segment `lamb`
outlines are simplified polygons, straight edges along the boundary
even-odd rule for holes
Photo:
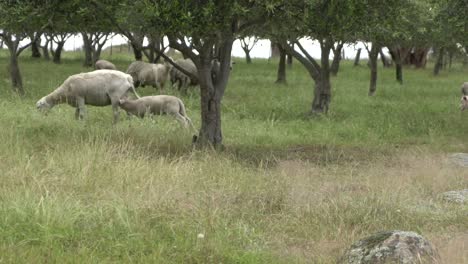
[[[465,111],[463,110],[468,109],[468,97],[467,95],[463,95],[461,99],[461,103],[460,107],[461,111]]]
[[[170,67],[166,64],[154,64],[138,61],[134,61],[136,62],[131,63],[126,72],[126,73],[131,75],[134,81],[134,86],[137,87],[141,85],[143,87],[146,85],[151,85],[159,89],[163,89],[166,81],[167,81]]]
[[[464,82],[461,87],[461,91],[463,95],[468,95],[468,82]]]
[[[95,70],[102,69],[117,70],[116,66],[112,63],[106,60],[101,60],[103,59],[96,61],[95,66]]]
[[[58,104],[67,103],[76,108],[75,119],[83,119],[86,112],[85,105],[102,106],[112,105],[113,113],[113,119],[114,123],[118,122],[119,116],[119,100],[127,96],[128,91],[132,91],[138,99],[139,97],[133,86],[133,80],[131,76],[122,72],[114,70],[107,70],[103,69],[85,73],[76,74],[69,77],[54,91],[48,95],[41,98],[36,104],[37,109],[43,111],[48,110]]]
[[[177,97],[168,95],[158,95],[156,96],[148,96],[142,97],[136,100],[120,99],[119,104],[121,108],[125,110],[129,114],[134,115],[143,118],[147,114],[156,115],[167,114],[171,115],[184,125],[186,128],[188,124],[194,129],[195,129],[192,122],[188,117],[186,113],[185,107],[181,99]]]

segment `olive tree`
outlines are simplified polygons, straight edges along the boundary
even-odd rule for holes
[[[105,6],[98,1],[94,1],[95,5],[118,25],[120,31],[128,37],[123,26],[127,23],[125,13],[127,9],[138,10],[139,14],[152,29],[159,29],[161,34],[167,36],[170,47],[178,50],[186,57],[191,59],[197,67],[197,75],[187,74],[192,78],[196,78],[200,86],[201,98],[201,127],[196,143],[200,146],[212,146],[216,148],[222,146],[221,111],[222,107],[221,102],[228,83],[230,73],[231,53],[234,40],[245,30],[254,25],[265,21],[266,17],[274,8],[274,1],[229,0],[223,1],[208,0],[204,1],[191,1],[175,0],[171,1],[157,0],[142,0],[138,1],[118,1],[120,8],[114,13],[105,10],[109,5]],[[214,73],[212,68],[215,46],[217,51],[217,58],[220,67]],[[160,54],[166,59],[166,55]]]
[[[41,1],[0,1],[0,38],[7,47],[9,52],[9,62],[8,67],[13,90],[19,94],[24,96],[25,92],[23,85],[22,78],[19,66],[19,55],[34,42],[38,39],[33,39],[28,43],[24,45],[21,45],[21,41],[27,39],[29,35],[40,36],[40,34],[35,34],[32,32],[39,32],[48,24],[44,14]]]
[[[329,59],[331,50],[337,42],[342,41],[347,42],[355,40],[357,28],[360,26],[358,19],[364,11],[365,7],[364,1],[344,1],[332,0],[328,1],[320,0],[293,0],[285,2],[277,8],[276,16],[269,20],[271,37],[277,40],[286,51],[297,59],[305,68],[314,82],[314,96],[311,109],[311,113],[327,113],[332,96],[330,78],[331,71]],[[321,51],[321,58],[318,60],[312,57],[309,52],[305,49],[300,39],[304,41],[318,41]]]

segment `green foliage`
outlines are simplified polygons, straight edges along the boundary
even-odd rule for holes
[[[47,13],[43,7],[42,8],[43,1],[22,1],[18,0],[16,1],[0,1],[0,29],[4,31],[12,32],[17,33],[25,33],[37,31],[40,31],[45,24]]]

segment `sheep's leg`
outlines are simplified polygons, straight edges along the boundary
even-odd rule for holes
[[[119,102],[120,98],[116,97],[115,98],[111,97],[111,102],[113,113],[113,123],[116,124],[119,120],[119,114],[120,116],[119,109]]]
[[[76,118],[81,120],[84,119],[85,114],[86,110],[85,107],[85,103],[84,98],[78,98],[77,101],[77,108],[75,112],[75,116]]]

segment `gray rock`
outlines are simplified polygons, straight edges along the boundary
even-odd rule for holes
[[[463,204],[467,202],[468,202],[468,189],[464,189],[464,190],[453,191],[449,191],[441,194],[443,200],[456,203]]]
[[[464,167],[468,167],[468,154],[466,153],[453,153],[455,154],[451,154],[449,157],[452,162],[460,166]]]
[[[428,263],[440,263],[438,253],[428,240],[414,232],[400,231],[384,231],[370,236],[356,242],[348,249],[338,263],[345,264],[374,264],[397,263],[405,264]]]

